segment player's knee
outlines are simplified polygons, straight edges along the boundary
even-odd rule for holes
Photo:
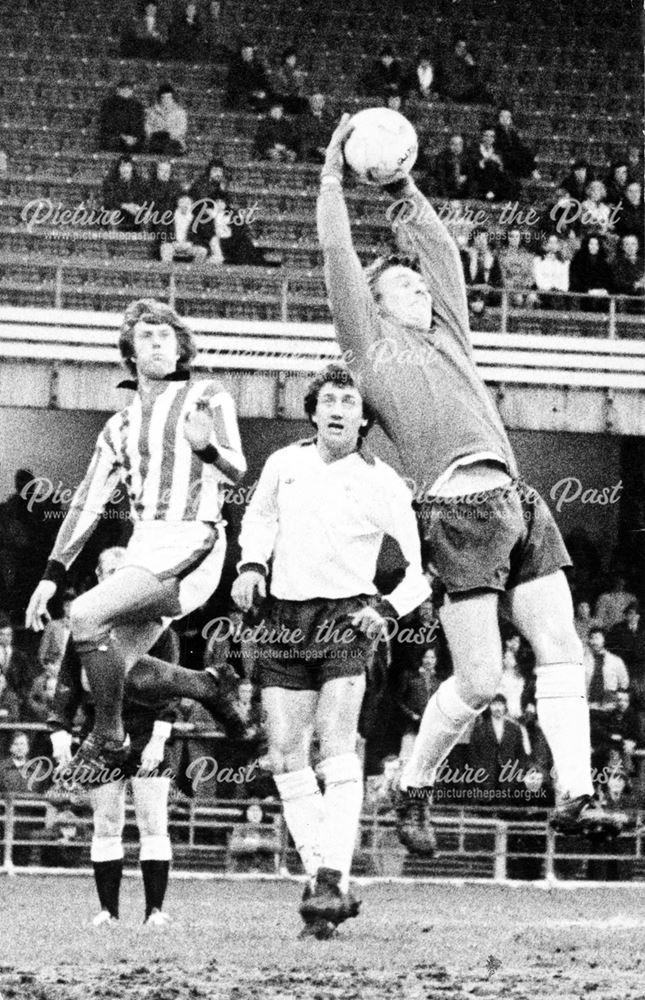
[[[275,745],[269,747],[267,755],[270,771],[274,775],[300,770],[308,765],[307,755],[301,747],[282,747]]]
[[[98,609],[93,609],[91,605],[81,597],[73,602],[70,613],[70,630],[73,637],[76,641],[92,639],[105,631],[106,623],[102,616],[98,613]]]
[[[473,709],[480,709],[488,705],[498,691],[502,675],[502,669],[485,668],[487,669],[473,670],[464,675],[457,676],[457,690],[463,701]]]
[[[576,632],[572,622],[557,619],[544,622],[530,638],[530,644],[536,658],[536,663],[555,663],[580,662],[583,654],[582,644]]]

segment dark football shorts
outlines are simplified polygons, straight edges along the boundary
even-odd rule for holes
[[[416,506],[423,536],[428,546],[429,558],[447,592],[453,595],[478,590],[505,591],[571,565],[571,561],[559,530],[548,507],[537,491],[520,479],[501,487],[468,496],[452,498],[436,497]]]
[[[376,640],[369,638],[350,624],[350,618],[357,611],[372,604],[374,599],[367,594],[340,599],[326,599],[320,598],[304,601],[289,601],[272,598],[262,624],[269,637],[259,635],[256,650],[260,665],[259,676],[261,687],[278,687],[297,690],[319,690],[327,681],[338,678],[363,675],[374,657]]]

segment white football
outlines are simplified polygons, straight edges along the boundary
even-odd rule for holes
[[[403,115],[387,108],[371,108],[359,112],[351,118],[352,131],[344,146],[344,155],[347,164],[360,181],[368,184],[381,185],[389,183],[410,172],[418,155],[418,141],[415,129]]]

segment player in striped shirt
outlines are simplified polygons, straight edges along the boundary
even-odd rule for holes
[[[197,350],[190,330],[169,306],[146,298],[128,306],[118,342],[122,358],[133,379],[120,384],[136,393],[131,403],[108,420],[97,441],[87,474],[76,492],[56,540],[42,581],[37,587],[27,608],[27,625],[39,631],[48,617],[47,605],[94,528],[117,484],[122,481],[128,491],[134,528],[123,565],[115,574],[75,600],[71,612],[71,634],[90,684],[95,706],[95,726],[75,756],[76,774],[119,763],[123,755],[124,733],[121,712],[125,674],[151,649],[161,631],[160,617],[179,618],[202,605],[215,590],[221,573],[226,543],[221,509],[224,487],[239,480],[246,470],[232,397],[215,381],[191,378],[190,366]],[[216,681],[206,673],[174,667],[147,656],[136,670],[140,696],[146,687],[153,698],[184,696],[199,700],[215,713],[219,710]]]
[[[443,683],[428,704],[410,761],[403,772],[400,811],[402,839],[413,849],[430,851],[433,839],[424,835],[422,809],[430,793],[436,769],[468,727],[495,695],[503,670],[498,615],[500,605],[529,642],[536,656],[536,689],[539,720],[552,751],[557,772],[559,799],[552,822],[558,831],[574,832],[607,822],[592,798],[589,720],[581,646],[574,628],[571,597],[563,568],[571,563],[550,511],[536,492],[519,480],[515,458],[497,410],[474,363],[470,337],[466,289],[457,246],[429,203],[406,176],[388,189],[394,201],[388,212],[401,251],[418,261],[420,273],[398,261],[379,261],[364,272],[354,248],[342,187],[344,172],[343,145],[352,129],[346,115],[332,137],[323,168],[318,206],[318,230],[324,256],[327,288],[337,336],[363,394],[398,451],[408,482],[412,484],[430,557],[447,593],[440,617],[451,649],[455,675]]]

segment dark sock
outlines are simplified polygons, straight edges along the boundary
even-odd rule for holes
[[[88,679],[94,703],[95,711],[94,731],[104,736],[121,741],[125,738],[122,720],[122,707],[125,672],[125,662],[110,634],[106,633],[91,640],[76,641],[75,646]]]
[[[127,683],[128,696],[144,704],[156,704],[177,698],[184,697],[199,701],[213,696],[215,683],[211,675],[204,672],[176,666],[151,656],[146,655],[137,661],[128,674]]]
[[[145,897],[145,917],[148,918],[154,909],[162,910],[168,882],[170,861],[157,860],[142,860],[140,864],[143,877]]]
[[[107,910],[116,920],[119,916],[119,897],[123,866],[123,859],[117,859],[109,861],[93,863],[94,876],[100,903],[103,910]]]

